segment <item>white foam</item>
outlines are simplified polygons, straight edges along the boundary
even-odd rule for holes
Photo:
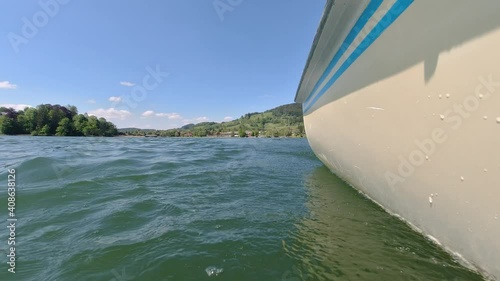
[[[210,266],[205,269],[205,270],[208,276],[217,276],[222,273],[223,273],[223,268],[218,268],[214,266]]]

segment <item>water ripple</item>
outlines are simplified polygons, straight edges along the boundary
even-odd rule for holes
[[[304,139],[207,139],[8,137],[0,136],[0,177],[6,178],[6,168],[16,168],[18,177],[17,213],[18,217],[19,260],[17,280],[104,280],[264,280],[482,280],[479,276],[460,266],[448,255],[395,218],[388,215],[328,172],[316,158]],[[11,280],[6,271],[1,271],[0,280]],[[0,193],[0,202],[6,202],[6,193]],[[6,243],[1,242],[0,250],[6,250]]]

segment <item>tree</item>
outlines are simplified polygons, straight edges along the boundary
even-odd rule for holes
[[[78,115],[78,111],[77,107],[72,105],[68,105],[66,108],[69,110],[70,114],[70,116],[68,118],[72,119],[74,116]]]
[[[38,113],[36,108],[27,108],[24,113],[24,122],[23,127],[25,132],[27,133],[31,133],[37,129],[36,126],[37,115]]]
[[[49,119],[48,126],[49,124],[49,133],[50,135],[54,135],[59,124],[59,123],[63,118],[68,117],[69,113],[66,108],[64,108],[59,105],[55,105],[50,108],[48,115]],[[66,110],[68,114],[65,113]]]
[[[73,121],[75,129],[77,135],[84,135],[84,129],[87,125],[87,123],[88,121],[86,116],[82,114],[80,114],[73,117]]]
[[[36,125],[35,124],[36,130],[38,130],[42,135],[41,131],[43,127],[47,124],[48,124],[49,118],[49,112],[51,108],[51,105],[49,104],[44,104],[37,106]]]
[[[73,134],[73,127],[69,118],[64,118],[59,122],[58,126],[59,125],[56,130],[56,135],[59,136],[69,136]]]
[[[205,129],[202,128],[200,129],[195,130],[193,135],[199,137],[206,137],[208,133],[209,132]]]
[[[0,116],[0,133],[9,135],[10,134],[14,134],[15,132],[15,125],[12,118],[6,117],[8,116],[2,115],[4,116]]]
[[[50,135],[50,126],[47,124],[43,126],[39,132],[39,135],[48,136]]]
[[[88,121],[86,125],[83,129],[83,134],[86,136],[99,136],[99,130],[98,121],[97,117],[93,116],[89,116],[88,119]]]
[[[116,127],[113,123],[109,122],[107,122],[103,117],[103,121],[101,122],[105,125],[102,125],[103,130],[101,133],[101,135],[106,136],[113,136],[118,135],[118,131]]]
[[[0,113],[4,113],[2,114],[8,117],[8,118],[15,119],[17,118],[18,113],[14,108],[10,108],[2,107],[0,109]]]
[[[33,108],[27,108],[17,111],[11,108],[0,107],[0,133],[9,134],[55,135],[66,136],[76,135],[77,136],[87,135],[92,136],[113,136],[118,135],[118,131],[115,125],[103,118],[97,119],[98,117],[79,114],[76,106],[70,106],[66,107],[58,105],[43,104]]]
[[[240,127],[239,130],[239,136],[242,137],[247,137],[246,131],[242,128],[244,127]]]
[[[303,134],[304,132],[304,128],[305,130],[304,125],[299,125],[298,128],[300,134]]]
[[[25,114],[22,111],[18,114],[16,122],[17,124],[17,128],[16,130],[18,134],[25,134],[29,131],[26,130],[27,122]]]

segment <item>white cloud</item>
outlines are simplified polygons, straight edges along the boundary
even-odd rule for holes
[[[12,84],[8,81],[0,81],[0,89],[17,89],[17,85],[16,84]]]
[[[180,115],[177,113],[155,113],[154,111],[150,110],[143,112],[142,115],[144,117],[150,117],[154,116],[159,117],[166,117],[166,118],[174,120],[175,119],[182,119],[181,115]]]
[[[153,116],[155,113],[155,112],[150,110],[148,111],[144,111],[146,112],[142,113],[142,116],[147,117]]]
[[[93,99],[89,99],[88,101],[87,99],[87,103],[91,104],[95,104],[97,102]]]
[[[135,83],[130,82],[126,81],[122,81],[121,83],[120,81],[120,85],[128,87],[132,87],[135,86]]]
[[[18,111],[20,110],[24,110],[27,107],[32,107],[31,105],[21,104],[0,104],[0,107],[13,108]]]
[[[91,111],[87,114],[92,115],[98,117],[102,117],[106,119],[113,119],[124,120],[131,116],[131,112],[130,112],[126,110],[118,110],[114,108],[111,108],[107,109],[99,109]]]
[[[182,118],[179,114],[175,113],[156,113],[156,116],[159,117],[167,117],[169,119],[182,119]]]
[[[113,96],[108,99],[110,102],[114,102],[118,103],[116,102],[121,102],[122,98],[123,97],[119,97]]]
[[[195,119],[196,121],[202,123],[200,122],[205,122],[209,121],[209,118],[205,117],[199,117]]]
[[[226,116],[228,117],[224,117],[223,121],[228,122],[228,121],[232,121],[234,118],[230,116]]]

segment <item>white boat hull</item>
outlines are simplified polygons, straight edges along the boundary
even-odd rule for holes
[[[446,248],[462,256],[491,278],[500,278],[500,18],[497,14],[500,9],[500,0],[483,0],[355,1],[343,0],[328,4],[295,100],[303,104],[305,126],[309,141],[318,158],[336,174],[389,211],[400,216],[426,234],[433,237]],[[362,16],[370,18],[363,24]]]

